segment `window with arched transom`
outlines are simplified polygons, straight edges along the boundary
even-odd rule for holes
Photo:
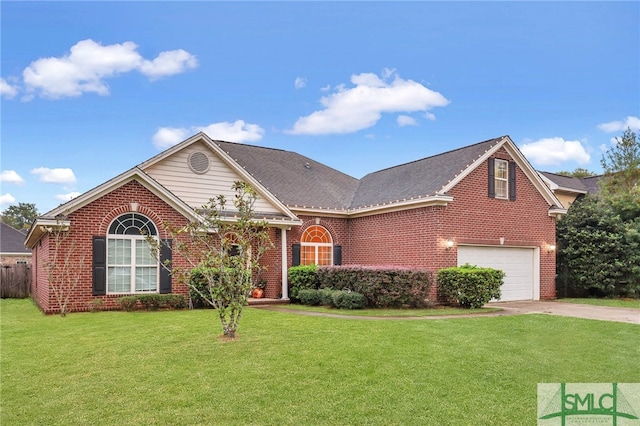
[[[158,233],[155,225],[151,219],[139,213],[126,213],[116,218],[109,227],[107,238],[107,293],[149,293],[158,292],[159,270],[159,261],[153,254],[149,244],[146,240],[146,235],[157,237]]]
[[[333,264],[333,241],[331,235],[326,228],[319,225],[314,225],[307,228],[303,233],[301,237],[300,246],[301,250],[300,263],[303,265],[315,264],[320,266]]]

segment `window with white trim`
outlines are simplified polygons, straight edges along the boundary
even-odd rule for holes
[[[315,264],[319,266],[324,265],[333,265],[333,245],[332,238],[327,229],[319,225],[313,225],[306,229],[301,236],[300,248],[301,253],[300,264],[303,265]]]
[[[508,186],[509,181],[508,177],[509,165],[508,161],[499,159],[495,159],[495,197],[502,199],[507,199],[509,195]]]
[[[158,292],[159,270],[159,261],[153,256],[149,244],[146,240],[146,235],[157,237],[157,230],[153,222],[145,216],[138,213],[126,213],[115,219],[109,227],[107,238],[107,293],[149,293]]]

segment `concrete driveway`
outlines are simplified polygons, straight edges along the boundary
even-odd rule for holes
[[[518,302],[500,302],[490,303],[485,306],[501,308],[509,313],[516,314],[541,313],[555,315],[581,318],[602,320],[640,324],[640,309],[608,307],[552,301],[520,301]]]

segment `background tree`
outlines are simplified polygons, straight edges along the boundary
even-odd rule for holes
[[[172,239],[173,258],[178,254],[186,260],[188,267],[181,267],[174,263],[163,267],[171,267],[171,274],[180,281],[185,283],[207,303],[217,310],[221,322],[224,338],[235,338],[243,308],[247,304],[254,280],[264,268],[260,263],[261,256],[273,246],[264,220],[256,220],[253,216],[257,194],[246,182],[235,182],[232,187],[236,193],[232,202],[234,209],[229,210],[224,196],[213,197],[199,212],[203,220],[193,221],[181,228],[165,222],[164,227]],[[156,253],[159,253],[161,243],[152,238],[147,238]]]
[[[567,171],[562,171],[556,172],[556,174],[569,177],[582,178],[593,176],[595,175],[595,173],[588,170],[589,169],[581,168],[576,168],[575,170],[571,172]]]
[[[39,215],[39,214],[34,203],[19,203],[17,206],[15,205],[10,206],[3,211],[1,215],[1,220],[14,228],[20,230],[29,228],[33,222]]]
[[[560,248],[558,252],[558,264],[561,271],[567,271],[566,279],[573,287],[585,289],[599,295],[612,296],[616,294],[640,297],[640,144],[634,132],[627,128],[621,139],[616,137],[617,143],[603,155],[601,163],[605,173],[599,184],[599,194],[586,196],[583,200],[575,203],[558,223],[557,232]]]

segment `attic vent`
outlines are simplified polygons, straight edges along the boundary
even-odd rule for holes
[[[195,152],[190,155],[188,160],[189,166],[193,172],[200,174],[206,173],[209,169],[210,164],[209,159],[205,153],[201,152]]]

